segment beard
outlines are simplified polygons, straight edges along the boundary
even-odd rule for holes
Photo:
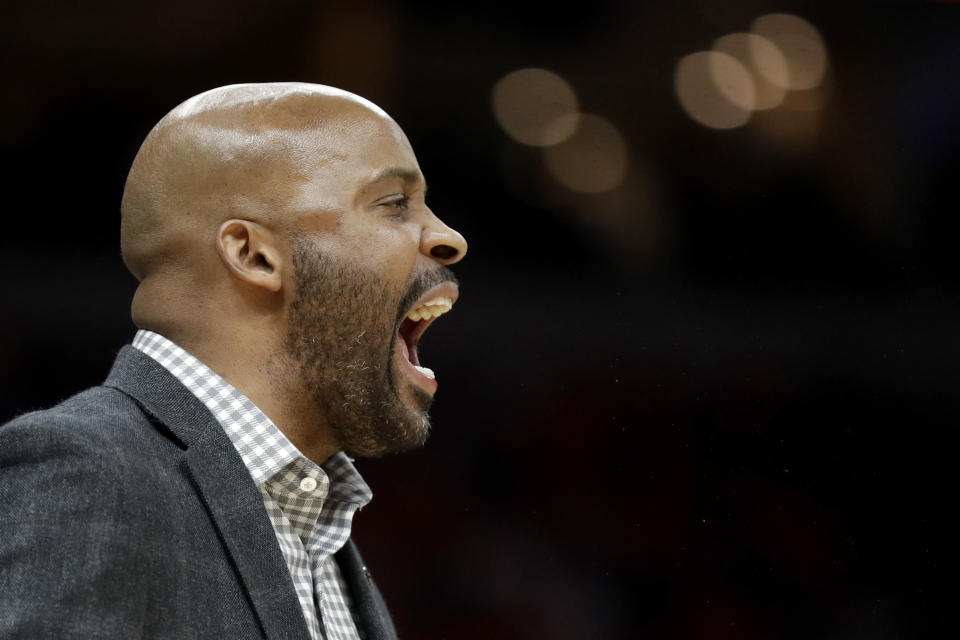
[[[414,384],[404,383],[413,407],[401,398],[393,362],[400,323],[411,304],[432,286],[454,278],[451,270],[441,267],[412,277],[404,292],[396,292],[374,272],[360,267],[339,264],[322,254],[307,239],[294,237],[292,255],[296,278],[295,298],[290,308],[284,347],[298,377],[344,453],[357,457],[375,457],[423,446],[430,432],[429,409],[433,397]]]

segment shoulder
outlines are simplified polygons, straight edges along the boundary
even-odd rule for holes
[[[142,466],[141,462],[155,458],[161,447],[176,448],[157,428],[150,416],[131,397],[116,389],[101,386],[86,390],[51,408],[24,414],[0,427],[0,495],[16,488],[28,492],[56,480],[56,484],[73,483],[87,487],[104,486],[110,494],[120,478]]]
[[[133,400],[116,389],[95,386],[49,409],[25,414],[0,427],[0,608],[0,636],[7,637],[6,632],[22,637],[132,637],[140,633],[136,630],[143,599],[129,597],[144,590],[143,573],[136,570],[145,563],[139,497],[131,493],[130,466],[123,461],[136,453],[136,434],[152,431],[149,419]]]
[[[0,427],[0,464],[11,456],[15,456],[27,452],[38,452],[57,453],[71,457],[82,456],[100,457],[109,453],[121,444],[128,432],[142,429],[150,424],[149,418],[136,402],[124,393],[112,388],[100,386],[83,391],[48,409],[23,414]]]
[[[90,489],[92,485],[101,485],[108,490],[117,470],[116,458],[123,439],[118,433],[150,422],[133,401],[119,391],[104,387],[94,387],[78,394],[51,408],[24,414],[0,427],[0,498],[12,498],[8,494],[15,491],[27,495],[53,488],[63,489],[72,484]]]
[[[30,531],[37,535],[47,530],[52,536],[76,535],[96,523],[105,525],[104,538],[147,525],[144,515],[165,499],[164,488],[180,480],[175,466],[182,451],[135,400],[121,391],[108,387],[94,387],[78,394],[51,408],[22,415],[0,427],[0,533],[23,535]],[[164,503],[167,513],[171,507]]]

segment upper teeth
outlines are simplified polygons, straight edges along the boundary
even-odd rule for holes
[[[416,321],[428,319],[441,315],[451,309],[454,301],[448,297],[438,297],[427,301],[411,311],[407,314],[407,318]]]

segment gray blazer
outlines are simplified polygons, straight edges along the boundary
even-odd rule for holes
[[[129,345],[121,350],[104,385],[85,391],[48,410],[25,414],[0,428],[0,638],[125,638],[231,638],[310,639],[294,587],[258,490],[233,445],[207,408],[166,369]],[[359,631],[369,640],[396,639],[396,633],[382,598],[351,540],[336,556],[360,614]]]

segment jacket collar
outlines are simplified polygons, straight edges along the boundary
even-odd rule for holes
[[[185,449],[183,456],[186,466],[236,568],[267,638],[279,640],[310,638],[293,584],[262,501],[262,497],[233,445],[208,409],[170,373],[154,360],[131,346],[125,346],[119,354],[104,385],[117,389],[133,398]]]

